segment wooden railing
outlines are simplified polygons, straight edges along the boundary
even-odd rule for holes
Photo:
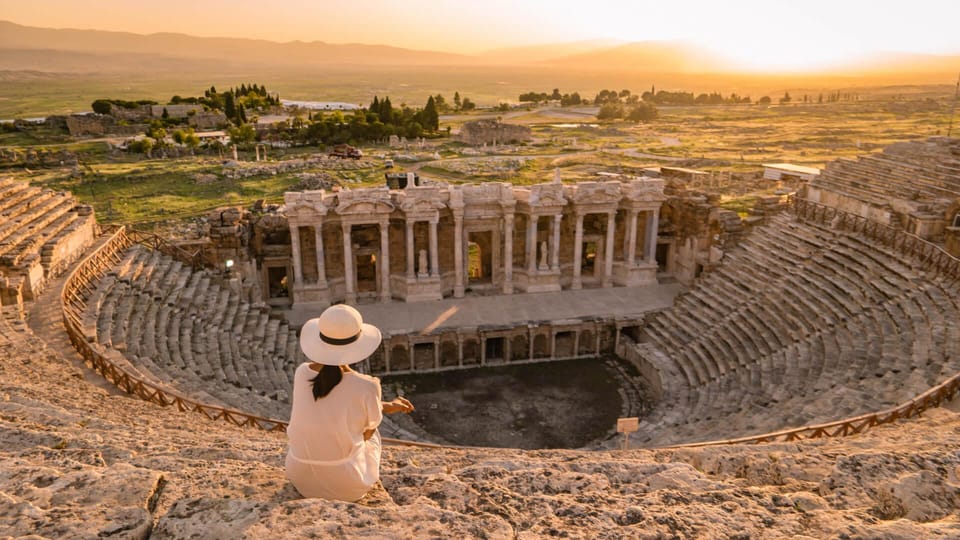
[[[284,431],[287,423],[277,419],[267,418],[232,409],[202,403],[146,381],[110,361],[97,351],[87,340],[82,331],[82,315],[86,307],[86,301],[95,288],[95,283],[122,259],[122,253],[136,241],[136,235],[130,235],[123,226],[114,229],[107,241],[94,252],[85,258],[66,279],[61,295],[63,319],[70,341],[87,362],[110,382],[125,392],[161,406],[174,406],[180,411],[197,413],[211,420],[222,420],[238,426],[254,427],[270,431]]]
[[[942,383],[899,405],[889,409],[826,423],[738,438],[672,446],[666,448],[713,446],[731,444],[753,444],[769,442],[789,442],[808,439],[854,435],[874,427],[917,416],[928,409],[937,407],[956,396],[960,386],[960,372]],[[916,258],[922,268],[934,273],[939,273],[955,280],[960,276],[960,259],[951,255],[938,246],[908,232],[821,204],[801,199],[795,199],[794,206],[797,218],[802,221],[811,221],[828,225],[832,228],[860,233],[889,247]]]
[[[924,269],[945,275],[954,279],[960,278],[960,259],[953,256],[940,247],[916,235],[864,217],[814,202],[797,198],[793,203],[798,220],[816,222],[837,229],[859,233],[884,245],[916,259]]]
[[[85,258],[67,278],[61,296],[63,318],[71,343],[89,363],[110,382],[125,392],[162,406],[175,406],[180,411],[197,413],[211,420],[225,421],[237,426],[252,427],[269,431],[285,431],[287,423],[282,420],[263,417],[237,410],[202,403],[146,381],[109,361],[87,341],[82,331],[81,318],[96,282],[121,260],[123,252],[134,243],[142,243],[166,253],[171,250],[183,257],[182,261],[198,260],[202,254],[188,252],[148,233],[130,233],[123,226],[112,228],[111,236],[93,253]],[[914,417],[953,398],[960,390],[960,373],[895,408],[826,423],[738,438],[670,446],[664,448],[682,448],[737,444],[755,444],[769,442],[786,442],[853,435],[874,427]],[[943,273],[953,278],[960,276],[960,260],[932,244],[912,234],[813,202],[797,199],[794,204],[798,219],[827,223],[832,227],[858,232],[911,256],[915,256],[926,269]],[[384,438],[384,443],[441,448],[446,446]]]
[[[125,234],[130,238],[131,242],[140,244],[169,256],[182,263],[188,265],[196,271],[207,265],[205,248],[201,246],[191,251],[183,248],[156,234],[129,228],[124,226],[106,225],[101,229],[108,234],[121,229],[125,229]]]
[[[61,295],[61,305],[64,323],[70,340],[74,347],[101,375],[118,388],[143,400],[163,406],[175,406],[179,411],[199,414],[210,420],[223,421],[242,427],[251,427],[273,432],[285,432],[287,421],[259,416],[235,409],[206,404],[182,395],[177,392],[162,388],[115,364],[98,352],[86,338],[82,330],[82,317],[86,307],[86,302],[95,289],[97,281],[123,259],[123,252],[135,243],[143,243],[149,247],[160,246],[161,251],[171,248],[176,253],[196,260],[197,254],[192,254],[176,247],[153,234],[132,232],[122,226],[109,228],[109,238],[91,254],[82,260],[66,279]],[[440,445],[382,437],[384,444],[436,448]]]

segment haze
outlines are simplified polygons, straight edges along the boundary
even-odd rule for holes
[[[248,0],[169,0],[161,5],[146,7],[121,0],[77,1],[69,0],[0,0],[0,18],[21,24],[51,28],[76,28],[146,33],[173,32],[201,36],[242,37],[284,41],[381,44],[466,54],[510,46],[590,40],[622,41],[681,40],[705,47],[745,69],[786,71],[825,68],[883,51],[945,55],[960,53],[960,33],[956,32],[955,21],[960,19],[960,1],[917,0],[909,2],[812,0],[800,3],[765,1],[738,1],[642,2],[598,0],[592,2],[487,0],[480,2],[414,0],[290,1],[272,3]]]

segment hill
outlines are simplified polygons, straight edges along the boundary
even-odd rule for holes
[[[421,51],[381,45],[351,44],[331,44],[317,41],[307,43],[298,41],[283,43],[254,39],[197,37],[174,33],[140,34],[91,30],[35,28],[0,20],[0,70],[26,69],[22,63],[27,55],[35,70],[66,71],[73,59],[79,63],[71,71],[97,70],[107,72],[129,67],[131,57],[139,57],[141,70],[153,69],[152,62],[156,59],[179,59],[182,68],[208,69],[210,65],[223,62],[231,66],[279,67],[345,65],[361,64],[370,66],[403,64],[408,66],[460,64],[470,60],[462,55],[429,51]],[[90,65],[91,56],[99,60],[99,64]]]

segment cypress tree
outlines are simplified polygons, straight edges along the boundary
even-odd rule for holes
[[[379,114],[381,122],[385,124],[390,124],[393,120],[393,112],[392,105],[390,101],[389,97],[385,97],[385,99],[381,102]]]
[[[228,91],[225,95],[224,106],[224,112],[228,119],[232,120],[236,118],[237,114],[236,106],[233,93]]]
[[[423,127],[430,131],[436,131],[439,127],[439,115],[437,110],[435,101],[433,96],[430,96],[423,111]]]

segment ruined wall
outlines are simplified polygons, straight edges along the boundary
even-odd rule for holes
[[[505,124],[495,120],[477,120],[479,121],[468,122],[463,125],[460,132],[457,136],[457,140],[471,145],[516,143],[531,140],[532,132],[529,127],[511,124]]]

